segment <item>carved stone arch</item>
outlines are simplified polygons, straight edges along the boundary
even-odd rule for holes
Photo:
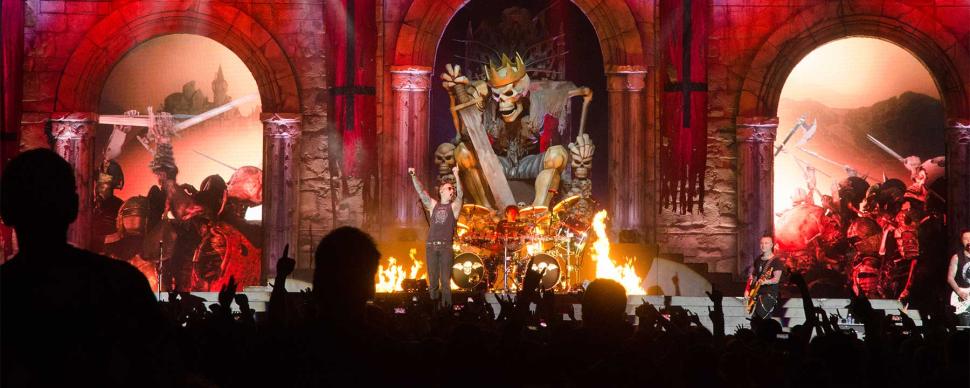
[[[294,71],[282,48],[262,26],[248,15],[233,6],[219,3],[134,1],[125,5],[108,15],[91,29],[71,56],[59,81],[54,111],[96,111],[104,84],[115,65],[131,49],[148,40],[165,35],[183,33],[208,37],[227,47],[247,65],[257,83],[263,110],[270,112],[300,112],[300,97]]]
[[[469,0],[416,0],[409,8],[405,16],[398,36],[394,61],[395,65],[433,66],[436,52],[440,39],[452,18]],[[587,16],[595,31],[599,40],[605,66],[644,65],[643,47],[634,17],[626,2],[619,0],[573,0],[574,4]]]
[[[916,10],[898,14],[894,10],[905,9],[903,5],[879,8],[867,13],[860,12],[854,14],[838,6],[838,2],[827,2],[800,12],[774,32],[761,47],[748,68],[738,100],[738,117],[776,117],[780,95],[788,76],[794,67],[809,53],[820,46],[832,41],[853,36],[877,38],[891,42],[910,52],[927,67],[941,94],[944,110],[948,117],[967,117],[970,112],[970,97],[966,94],[970,86],[970,52],[943,26]]]

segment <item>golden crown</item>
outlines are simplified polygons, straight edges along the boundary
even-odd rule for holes
[[[492,87],[501,87],[515,82],[526,76],[526,71],[524,62],[520,55],[516,52],[515,57],[515,63],[513,64],[508,56],[503,53],[501,57],[501,66],[497,68],[490,60],[488,65],[485,68],[486,81]]]

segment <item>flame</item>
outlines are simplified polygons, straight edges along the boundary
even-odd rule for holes
[[[393,256],[388,258],[388,264],[386,268],[383,264],[379,265],[375,287],[376,292],[381,293],[386,293],[398,291],[403,291],[402,285],[402,281],[406,279],[423,279],[427,276],[423,272],[419,278],[418,275],[423,265],[421,261],[415,258],[417,250],[412,247],[409,252],[409,256],[412,262],[409,271],[405,272],[403,265],[397,264],[397,259]]]
[[[642,279],[636,274],[634,266],[636,258],[625,258],[625,263],[620,265],[614,264],[613,260],[610,256],[610,242],[606,232],[606,227],[605,220],[607,216],[606,210],[601,210],[595,214],[592,225],[596,238],[592,245],[591,257],[596,264],[596,278],[612,279],[621,284],[627,292],[627,295],[645,295],[646,293],[642,286]]]

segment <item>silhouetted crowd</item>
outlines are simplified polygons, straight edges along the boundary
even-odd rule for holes
[[[301,387],[391,384],[395,386],[500,386],[823,387],[967,387],[970,377],[970,332],[956,330],[947,311],[921,311],[922,325],[918,327],[904,315],[900,326],[861,296],[853,297],[849,312],[865,327],[864,336],[838,328],[837,319],[814,307],[804,280],[797,272],[790,277],[802,296],[807,322],[784,333],[777,320],[752,321],[750,327],[725,328],[721,292],[711,291],[713,331],[703,327],[698,316],[679,308],[660,308],[644,303],[636,309],[636,326],[626,312],[627,299],[624,288],[614,281],[599,279],[589,284],[582,297],[582,321],[567,319],[556,307],[555,294],[540,291],[541,273],[529,272],[516,297],[499,297],[500,309],[494,312],[479,294],[459,308],[439,309],[427,298],[416,298],[386,311],[372,302],[380,253],[371,237],[356,228],[338,228],[322,239],[316,250],[313,289],[287,294],[284,286],[296,263],[284,254],[278,259],[275,283],[265,314],[257,315],[232,279],[219,293],[217,305],[187,293],[170,292],[168,302],[157,302],[144,276],[129,264],[68,246],[67,228],[77,215],[77,197],[72,167],[49,150],[27,151],[10,162],[2,177],[2,217],[17,233],[20,252],[0,268],[0,372],[3,386],[54,386]]]

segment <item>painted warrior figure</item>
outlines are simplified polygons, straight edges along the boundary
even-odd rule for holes
[[[247,207],[261,203],[262,184],[259,169],[254,167],[240,168],[229,186],[218,174],[206,178],[197,190],[190,185],[178,183],[176,179],[178,172],[173,155],[171,140],[174,133],[171,116],[162,113],[149,129],[151,139],[155,142],[154,155],[150,167],[158,179],[158,183],[165,198],[164,210],[172,215],[165,219],[150,234],[149,241],[159,241],[162,245],[159,249],[145,250],[145,255],[162,261],[162,290],[171,289],[217,291],[232,275],[240,286],[256,285],[259,281],[261,252],[243,232],[233,225],[242,222],[240,215],[245,213]]]
[[[146,276],[153,290],[158,291],[158,281],[156,264],[144,259],[142,253],[145,249],[153,249],[153,244],[145,242],[146,233],[158,222],[152,222],[149,199],[144,196],[134,196],[125,201],[120,207],[116,220],[116,232],[106,237],[104,241],[105,245],[104,251],[107,256],[130,263]]]
[[[571,157],[565,147],[555,144],[567,125],[566,112],[569,98],[582,96],[584,100],[579,136],[583,136],[583,124],[587,107],[592,98],[592,90],[566,81],[531,81],[522,58],[516,53],[514,62],[503,53],[499,67],[490,62],[485,68],[485,80],[470,80],[460,72],[460,66],[448,64],[441,78],[450,98],[454,123],[458,131],[460,142],[454,150],[454,159],[460,170],[459,176],[475,203],[495,209],[515,203],[507,184],[508,180],[534,180],[535,195],[533,205],[548,206],[554,193],[559,190],[560,177]]]
[[[98,175],[95,189],[94,214],[94,223],[92,233],[92,250],[100,253],[103,249],[105,237],[116,232],[116,218],[123,201],[115,195],[115,190],[124,188],[124,175],[120,165],[113,160],[105,160],[98,169]]]

